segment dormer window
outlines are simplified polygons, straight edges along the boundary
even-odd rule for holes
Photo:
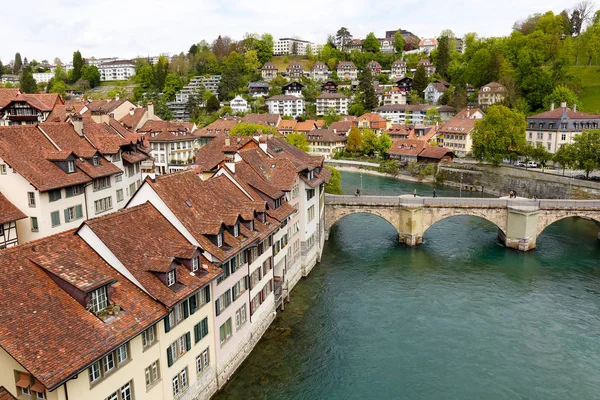
[[[239,235],[239,223],[236,223],[233,228],[233,235],[234,237],[238,237]]]
[[[75,161],[73,160],[68,160],[67,163],[67,172],[70,173],[74,173],[75,171]]]
[[[277,209],[281,207],[282,200],[280,197],[279,199],[275,199],[274,205],[274,209]]]
[[[171,287],[172,286],[176,283],[176,271],[177,270],[173,269],[167,272],[167,286]]]
[[[201,257],[197,256],[192,259],[192,272],[198,271],[200,263],[200,258]]]
[[[99,313],[101,311],[105,310],[108,306],[108,300],[106,286],[97,289],[92,292],[91,297],[91,311],[95,313]]]
[[[217,245],[218,247],[222,247],[223,243],[223,234],[221,233],[220,232],[217,236]]]
[[[249,225],[249,229],[252,231],[254,231],[254,220],[251,220]]]
[[[94,166],[98,166],[100,165],[100,161],[98,156],[94,156],[92,159],[92,163]]]

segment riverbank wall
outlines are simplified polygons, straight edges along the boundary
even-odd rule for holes
[[[534,197],[548,199],[600,199],[600,182],[574,179],[570,177],[517,168],[501,166],[495,167],[488,165],[474,164],[449,163],[438,166],[437,181],[449,186],[460,187],[467,191],[482,191],[499,196],[504,196],[512,190],[516,191],[519,196],[530,198]]]

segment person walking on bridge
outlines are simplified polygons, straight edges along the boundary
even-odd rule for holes
[[[418,196],[417,195],[417,191],[418,190],[414,189],[414,197]]]
[[[436,198],[437,197],[437,193],[435,187],[433,190],[433,198]]]

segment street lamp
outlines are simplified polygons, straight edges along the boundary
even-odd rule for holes
[[[360,177],[360,190],[362,195],[363,190],[363,186],[362,179],[363,175],[361,170]]]
[[[461,173],[460,178],[459,196],[460,197],[462,198],[462,187],[463,177],[463,173]]]

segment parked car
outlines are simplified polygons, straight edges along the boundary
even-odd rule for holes
[[[538,168],[538,164],[537,163],[533,161],[529,161],[528,163],[527,161],[527,167],[530,168]]]
[[[586,178],[587,177],[583,174],[578,174],[580,175],[576,175],[572,178],[576,179],[580,179],[585,180]]]
[[[513,165],[516,167],[524,167],[527,165],[524,162],[520,161],[516,161]]]

